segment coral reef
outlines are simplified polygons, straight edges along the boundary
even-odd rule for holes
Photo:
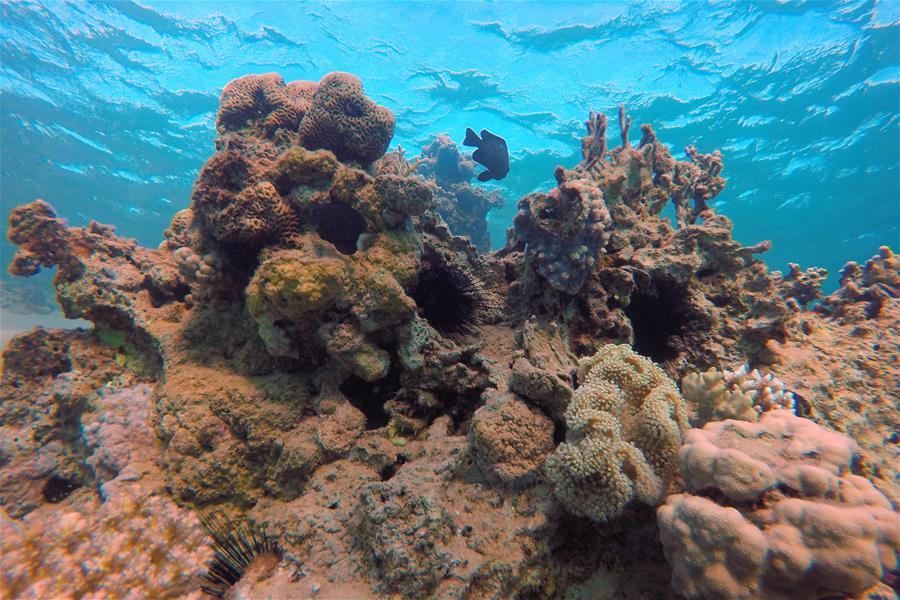
[[[717,422],[689,431],[679,455],[679,465],[688,493],[672,495],[658,511],[661,538],[673,570],[674,589],[688,598],[820,598],[828,594],[859,594],[877,584],[884,573],[898,567],[897,554],[900,549],[900,520],[888,501],[867,479],[851,473],[855,442],[840,434],[828,431],[783,409],[765,413],[757,424],[738,421]]]
[[[595,355],[579,363],[580,386],[575,392],[565,414],[566,439],[547,460],[545,469],[559,499],[570,512],[604,522],[617,516],[634,499],[650,505],[656,505],[665,494],[675,468],[675,458],[688,422],[685,405],[674,383],[654,364],[624,345],[608,345]]]
[[[358,78],[333,72],[318,82],[286,82],[274,73],[233,80],[222,92],[214,151],[198,175],[187,209],[176,212],[159,248],[142,248],[99,223],[71,228],[41,199],[12,210],[8,236],[18,247],[9,271],[24,277],[56,266],[55,294],[66,315],[91,320],[93,331],[35,330],[8,343],[0,384],[0,535],[13,547],[0,558],[4,597],[199,597],[203,590],[226,597],[337,598],[669,598],[675,592],[710,598],[757,594],[856,594],[890,582],[897,516],[886,498],[897,501],[897,264],[888,248],[863,267],[846,268],[841,289],[822,299],[820,269],[777,276],[756,257],[768,244],[742,247],[710,204],[724,185],[722,156],[688,147],[685,161],[676,160],[646,124],[636,145],[629,140],[630,117],[620,108],[620,147],[608,148],[606,115],[591,113],[580,165],[555,170],[556,188],[524,197],[504,248],[490,255],[485,216],[500,198],[470,185],[473,164],[443,135],[408,162],[401,147],[387,155],[395,117],[365,96]],[[671,200],[675,224],[660,216]]]
[[[721,157],[715,153],[706,156],[689,147],[688,162],[675,160],[648,125],[643,125],[640,143],[633,147],[627,138],[630,118],[620,110],[621,147],[607,149],[605,115],[591,114],[588,136],[582,140],[584,160],[573,169],[556,169],[557,187],[548,194],[532,194],[522,199],[507,246],[496,254],[509,283],[510,312],[523,316],[563,316],[577,352],[588,355],[604,342],[626,342],[679,375],[716,366],[765,363],[773,360],[765,342],[784,338],[784,324],[791,314],[762,262],[753,256],[768,249],[768,242],[745,248],[732,239],[731,222],[708,205],[723,186]],[[677,229],[659,214],[670,200],[677,208]]]
[[[486,213],[503,205],[503,198],[497,191],[491,192],[469,184],[474,174],[474,162],[468,157],[461,155],[455,143],[447,135],[439,135],[428,145],[423,148],[421,156],[417,160],[417,172],[427,178],[436,181],[435,199],[437,211],[446,223],[453,234],[469,238],[478,250],[485,253],[491,251],[491,241],[487,228]]]
[[[841,271],[840,287],[815,308],[819,311],[833,318],[845,321],[860,321],[878,317],[884,304],[900,297],[900,261],[889,247],[883,245],[877,254],[870,259],[861,267],[853,261],[847,263]]]
[[[771,347],[778,359],[772,370],[795,393],[797,413],[810,418],[822,425],[847,434],[859,444],[861,459],[858,466],[895,505],[900,501],[900,432],[898,428],[896,392],[900,385],[900,299],[887,297],[874,317],[858,319],[829,316],[816,308],[798,313],[788,324],[789,337],[782,343],[772,342]],[[845,305],[847,316],[865,314],[868,300]]]
[[[749,370],[745,364],[738,370],[721,372],[715,369],[710,369],[702,373],[690,373],[682,379],[681,390],[693,413],[691,423],[696,427],[701,427],[711,421],[720,421],[730,419],[756,421],[760,413],[777,408],[794,409],[794,394],[785,388],[785,383],[772,374],[762,375],[758,369]]]

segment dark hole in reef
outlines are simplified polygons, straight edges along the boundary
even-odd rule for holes
[[[380,471],[380,476],[382,481],[386,481],[390,479],[395,475],[399,468],[401,466],[406,463],[408,459],[405,454],[397,454],[394,461],[384,465]]]
[[[357,241],[360,235],[366,231],[367,225],[365,220],[360,213],[345,203],[338,201],[329,201],[318,208],[315,215],[317,226],[316,230],[319,236],[333,244],[337,250],[343,254],[350,255],[357,251]]]
[[[564,423],[558,422],[554,422],[554,426],[553,439],[555,445],[559,445],[561,443],[565,441],[566,435],[566,427]]]
[[[450,336],[471,334],[482,322],[486,307],[486,297],[484,283],[464,264],[446,260],[434,252],[428,252],[423,258],[418,280],[410,295],[415,301],[423,318],[441,334]]]
[[[356,376],[352,376],[340,386],[340,390],[352,405],[364,413],[366,420],[366,430],[378,429],[387,425],[389,417],[384,408],[385,402],[393,398],[400,387],[399,381],[400,371],[392,368],[384,378],[375,382],[368,382]]]
[[[42,493],[44,500],[49,503],[56,503],[60,502],[69,496],[72,492],[81,487],[80,483],[60,476],[54,475],[45,482]]]
[[[650,358],[655,362],[662,363],[677,356],[677,350],[670,344],[672,336],[680,334],[691,319],[690,308],[687,303],[686,290],[670,280],[657,279],[650,290],[639,292],[632,295],[630,304],[624,310],[631,323],[634,333],[634,346],[637,353]]]
[[[154,308],[158,308],[171,301],[177,301],[182,302],[190,292],[190,286],[183,284],[178,285],[169,293],[163,291],[156,286],[149,276],[144,278],[143,287],[149,292],[151,303]]]
[[[439,415],[446,414],[450,416],[452,420],[448,428],[448,434],[453,435],[465,435],[472,415],[480,404],[482,390],[474,389],[462,394],[449,391],[438,391],[436,395],[440,403],[442,410],[429,419],[429,424]]]

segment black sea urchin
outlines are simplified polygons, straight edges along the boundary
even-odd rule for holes
[[[200,522],[205,532],[213,538],[211,545],[215,555],[207,564],[207,569],[202,577],[205,582],[201,587],[204,592],[216,598],[222,598],[229,587],[237,583],[256,557],[267,554],[276,556],[279,552],[277,544],[262,531],[245,519],[234,521],[218,513],[212,513],[200,516]]]
[[[491,299],[490,290],[468,265],[454,260],[448,260],[434,252],[427,252],[423,258],[418,280],[411,294],[417,305],[421,316],[427,320],[433,328],[443,335],[451,336],[468,335],[484,322],[490,311],[493,303]]]

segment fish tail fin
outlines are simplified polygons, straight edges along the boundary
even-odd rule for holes
[[[465,139],[463,143],[466,146],[470,146],[479,147],[481,144],[481,140],[473,129],[467,127]]]
[[[488,181],[489,180],[493,178],[493,176],[489,170],[486,170],[478,174],[477,179],[482,182]]]

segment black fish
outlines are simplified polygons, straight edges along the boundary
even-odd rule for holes
[[[477,178],[482,182],[492,179],[502,180],[509,172],[509,156],[506,141],[502,138],[485,129],[481,130],[481,139],[471,128],[467,128],[464,145],[477,147],[472,156],[475,161],[486,167],[487,170],[480,173]]]

